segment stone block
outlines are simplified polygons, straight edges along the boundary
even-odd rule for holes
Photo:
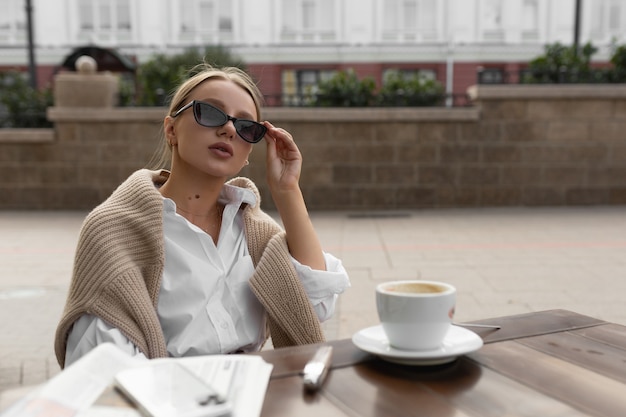
[[[543,168],[542,185],[566,186],[577,185],[583,185],[586,177],[586,170],[583,166],[577,165],[569,165],[557,166],[551,165]]]
[[[608,204],[626,205],[626,186],[622,187],[618,187],[610,188],[608,192],[609,193],[608,198]]]
[[[494,166],[476,165],[464,166],[460,167],[459,178],[458,184],[463,185],[492,185],[500,183],[499,177],[500,171],[498,167]]]
[[[488,164],[493,163],[503,163],[520,162],[522,158],[522,151],[520,146],[516,146],[509,144],[484,144],[481,148],[481,161]]]
[[[542,176],[542,170],[541,165],[522,164],[513,166],[509,165],[500,166],[500,184],[504,186],[517,185],[537,185],[541,184]]]
[[[626,102],[625,98],[620,100],[616,100],[615,103],[614,112],[612,116],[617,120],[618,120],[622,121],[626,119]]]
[[[434,187],[423,186],[405,187],[402,186],[397,188],[396,193],[397,208],[420,208],[433,207],[437,205],[437,201],[436,188]]]
[[[512,120],[502,124],[502,138],[504,141],[519,142],[542,141],[546,139],[547,133],[548,123],[546,122],[529,121],[519,120]]]
[[[590,129],[590,140],[601,142],[610,141],[624,141],[626,133],[626,120],[614,119],[616,120],[609,120],[591,121],[589,129]]]
[[[410,164],[377,164],[374,168],[375,183],[392,184],[396,184],[400,185],[407,184],[414,184],[416,181],[416,169],[414,165]]]
[[[342,163],[359,161],[356,150],[360,148],[357,144],[345,142],[333,143],[335,144],[327,143],[313,144],[307,143],[299,147],[303,157],[303,162],[305,165],[310,162]]]
[[[527,102],[523,100],[516,100],[512,98],[511,100],[491,100],[487,101],[483,100],[480,101],[480,106],[482,110],[481,115],[486,120],[494,119],[503,120],[514,120],[525,119],[528,117]]]
[[[361,184],[366,183],[368,184],[373,182],[373,170],[371,166],[365,165],[335,165],[333,168],[333,182],[340,184]]]
[[[387,145],[377,144],[373,144],[367,147],[363,146],[355,146],[352,148],[353,156],[355,162],[364,164],[377,163],[375,164],[384,163],[392,163],[395,155],[394,147]]]
[[[497,142],[502,140],[502,123],[499,121],[489,120],[485,120],[478,123],[458,123],[458,134],[459,140],[466,141]]]
[[[474,144],[460,143],[456,143],[450,144],[446,143],[441,146],[440,151],[440,159],[442,163],[475,163],[479,162],[480,156],[480,147]]]
[[[439,146],[434,144],[427,144],[416,143],[412,144],[401,144],[395,147],[395,153],[394,160],[400,163],[406,162],[417,163],[434,163],[438,161],[439,151]]]
[[[445,142],[447,143],[458,140],[459,136],[455,125],[448,123],[429,123],[427,122],[418,124],[418,138],[420,142]]]
[[[422,185],[429,186],[445,185],[456,184],[458,181],[458,167],[447,165],[420,165],[418,167],[418,183]]]
[[[352,187],[331,185],[327,186],[316,186],[311,187],[306,195],[306,200],[308,204],[313,205],[322,209],[331,210],[353,209],[354,207],[351,200]]]
[[[308,184],[331,185],[333,180],[332,175],[332,165],[322,161],[324,160],[316,159],[314,163],[307,164],[302,167],[301,177],[300,181],[304,184]]]
[[[418,140],[419,124],[415,123],[402,123],[397,122],[393,123],[380,123],[372,124],[362,127],[372,129],[374,142],[385,144],[392,143],[396,145],[401,145],[407,143],[414,143]]]
[[[518,206],[521,202],[521,187],[501,187],[489,186],[480,188],[480,200],[482,206]]]
[[[626,141],[623,143],[617,144],[610,147],[609,151],[609,158],[611,163],[616,164],[622,164],[626,163]],[[623,131],[626,132],[626,129]]]
[[[480,189],[477,187],[463,187],[451,186],[443,187],[443,186],[436,189],[436,195],[437,207],[476,207],[480,206]]]
[[[370,209],[384,209],[388,207],[394,207],[397,205],[396,198],[396,187],[391,187],[386,185],[378,186],[369,186],[365,185],[361,186],[355,185],[351,190],[351,199],[350,203],[353,208],[361,208],[366,207]]]
[[[523,187],[522,198],[522,204],[526,205],[535,206],[565,205],[564,189],[553,187],[533,186]]]
[[[606,204],[609,200],[609,193],[608,189],[600,188],[592,188],[577,187],[573,188],[570,188],[565,191],[566,204],[571,205],[593,205]]]
[[[80,108],[91,107],[100,108],[113,107],[118,104],[119,92],[119,81],[116,76],[108,73],[85,74],[77,73],[61,73],[54,79],[54,102],[56,107],[73,107]]]
[[[585,143],[574,146],[570,144],[564,144],[564,149],[560,147],[558,148],[564,156],[565,160],[570,163],[581,163],[604,164],[608,162],[609,156],[608,147],[606,143]]]
[[[565,119],[586,120],[610,119],[613,108],[610,100],[596,100],[592,99],[582,100],[556,99],[554,100],[533,100],[529,102],[528,109],[528,118],[535,120],[561,120]]]
[[[590,130],[591,132],[590,123],[586,121],[581,121],[576,120],[560,121],[553,121],[548,123],[545,140],[583,141],[591,139]]]

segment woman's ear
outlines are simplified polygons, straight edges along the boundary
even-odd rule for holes
[[[164,131],[165,137],[169,146],[177,146],[177,140],[175,128],[174,118],[170,116],[166,116],[164,120]]]

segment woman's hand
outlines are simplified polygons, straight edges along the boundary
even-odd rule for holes
[[[274,192],[289,192],[299,187],[299,180],[302,164],[302,156],[291,135],[284,129],[275,127],[269,122],[265,121],[263,124],[268,128],[265,138],[267,145],[267,155],[266,159],[267,167],[267,178],[270,189]]]
[[[324,270],[326,267],[321,245],[309,217],[302,193],[299,186],[299,180],[302,164],[302,156],[291,135],[282,128],[277,128],[267,121],[263,123],[268,129],[265,137],[267,144],[267,178],[271,193],[286,232],[286,238],[291,255],[301,263],[317,270]]]

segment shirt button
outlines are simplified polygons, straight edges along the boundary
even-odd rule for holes
[[[228,324],[226,322],[222,322],[221,324],[221,328],[223,329],[227,329],[228,328]]]

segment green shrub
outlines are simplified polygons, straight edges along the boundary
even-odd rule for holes
[[[330,107],[363,107],[372,104],[374,100],[375,81],[368,77],[360,81],[352,68],[345,71],[340,71],[331,78],[320,82],[317,87],[318,89],[314,97],[311,102],[311,106]]]
[[[377,98],[378,104],[382,106],[432,106],[441,105],[445,98],[445,92],[444,88],[438,81],[415,74],[408,78],[399,72],[395,71],[389,73],[382,88],[379,92]]]
[[[521,82],[528,83],[555,83],[602,82],[602,71],[592,71],[590,65],[592,56],[599,50],[589,42],[577,51],[575,46],[566,46],[557,42],[545,46],[545,53],[530,62],[528,70],[524,75]]]
[[[46,108],[53,105],[53,96],[50,88],[40,91],[32,88],[27,81],[25,74],[17,71],[0,72],[0,127],[9,128],[34,128],[49,127],[53,124],[46,119]]]
[[[245,64],[231,54],[228,50],[220,46],[208,46],[202,51],[197,48],[189,48],[180,54],[174,55],[157,54],[150,60],[139,66],[137,75],[138,83],[138,104],[145,106],[161,106],[165,105],[170,96],[182,81],[195,74],[194,67],[204,62],[217,67],[226,66],[235,66],[245,70]]]
[[[610,61],[613,65],[611,77],[613,82],[621,83],[626,82],[626,45],[622,45],[615,48]]]

